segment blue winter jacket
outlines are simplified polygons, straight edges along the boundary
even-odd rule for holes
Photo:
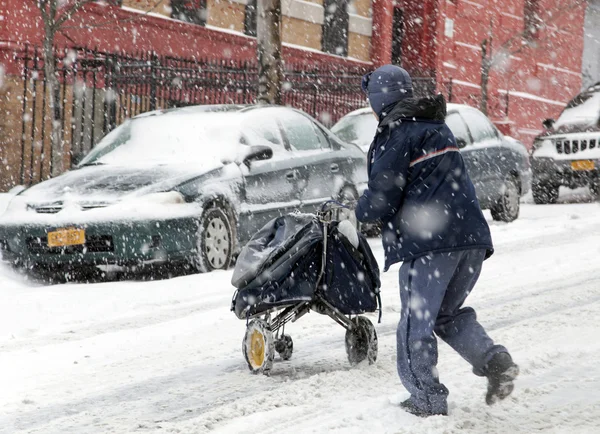
[[[402,100],[380,121],[377,132],[368,154],[368,188],[358,201],[356,212],[358,220],[365,222],[379,221],[382,226],[382,238],[385,254],[385,272],[394,263],[413,259],[431,253],[446,252],[470,249],[487,249],[487,258],[494,252],[489,228],[480,208],[476,194],[453,134],[445,123],[446,104],[442,95],[417,100],[412,98]]]

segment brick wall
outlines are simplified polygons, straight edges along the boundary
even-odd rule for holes
[[[528,144],[532,143],[533,137],[542,130],[541,123],[544,118],[557,116],[567,101],[579,92],[581,85],[581,72],[583,45],[583,29],[585,6],[581,0],[539,0],[539,8],[543,21],[550,24],[537,33],[529,47],[523,43],[525,0],[504,0],[500,2],[489,0],[437,0],[440,16],[437,28],[438,53],[436,66],[438,73],[438,88],[447,91],[447,82],[453,78],[452,92],[454,101],[479,106],[481,90],[481,42],[491,33],[493,38],[492,47],[497,63],[491,74],[488,88],[490,92],[489,116],[499,123],[513,123],[515,127],[514,135]],[[509,91],[508,106],[505,92]]]
[[[20,182],[20,164],[21,160],[20,149],[21,127],[20,117],[15,114],[21,112],[22,105],[23,81],[15,77],[6,75],[0,86],[0,192],[7,190]]]
[[[161,3],[157,5],[157,0],[123,0],[123,6],[138,9],[145,12],[149,11],[170,17],[171,15],[170,0],[165,0]]]
[[[227,0],[207,0],[207,24],[217,27],[242,32],[244,31],[245,9],[245,5]]]

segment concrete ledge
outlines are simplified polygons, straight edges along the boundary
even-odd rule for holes
[[[364,17],[359,15],[353,14],[349,14],[349,31],[351,32],[370,37],[372,36],[372,19]]]
[[[282,14],[285,16],[309,22],[315,24],[323,25],[324,21],[324,10],[323,6],[315,3],[298,0],[282,0]]]

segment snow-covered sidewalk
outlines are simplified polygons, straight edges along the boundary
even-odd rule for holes
[[[470,374],[469,366],[441,342],[439,371],[450,392],[450,416],[421,419],[404,413],[394,404],[404,396],[395,368],[395,330],[400,308],[397,290],[397,266],[383,276],[383,322],[377,326],[380,357],[375,365],[348,366],[344,348],[344,330],[327,318],[312,313],[285,329],[294,339],[295,354],[289,362],[276,362],[271,378],[249,374],[240,349],[245,326],[229,310],[233,289],[229,283],[231,272],[181,277],[167,281],[106,283],[90,285],[33,286],[6,268],[0,268],[0,432],[21,433],[177,432],[182,433],[229,432],[338,432],[342,433],[509,432],[597,432],[600,415],[600,344],[596,322],[600,312],[600,207],[595,203],[542,206],[523,205],[521,218],[510,224],[491,224],[497,252],[486,264],[480,281],[469,301],[494,339],[509,347],[521,369],[516,391],[509,399],[491,408],[484,404],[485,380]],[[378,259],[383,259],[379,239],[371,242]]]

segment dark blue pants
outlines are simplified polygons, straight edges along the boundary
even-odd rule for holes
[[[485,250],[466,250],[457,252],[433,254],[403,263],[399,272],[401,305],[401,317],[397,332],[397,365],[399,375],[404,386],[411,394],[411,399],[418,408],[428,412],[447,412],[447,388],[440,383],[436,367],[438,355],[436,335],[442,339],[472,365],[474,374],[483,376],[485,366],[494,354],[507,351],[504,347],[496,345],[477,321],[475,311],[471,308],[463,306],[464,301],[474,286],[480,274],[485,254]]]

